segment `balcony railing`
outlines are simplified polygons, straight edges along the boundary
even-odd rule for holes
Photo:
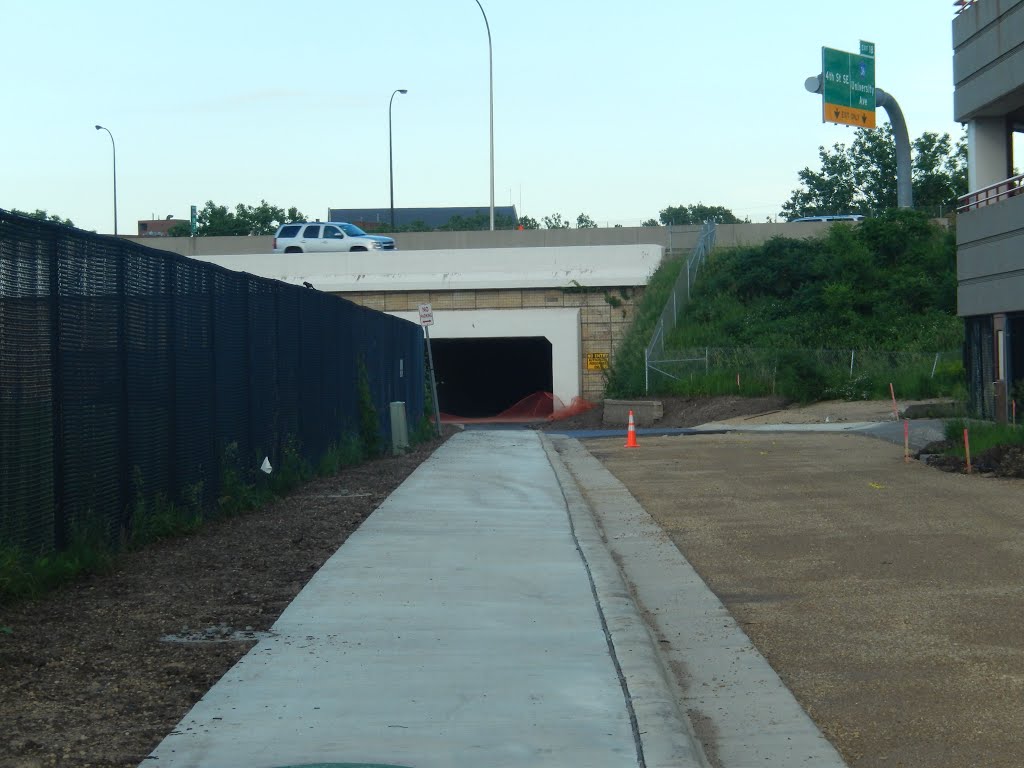
[[[953,4],[956,9],[956,14],[958,15],[964,12],[968,8],[976,4],[980,0],[955,0]]]
[[[981,207],[994,204],[1013,196],[1024,193],[1024,173],[996,183],[982,189],[968,193],[958,199],[957,213],[961,213]]]

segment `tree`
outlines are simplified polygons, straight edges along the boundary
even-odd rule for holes
[[[540,228],[540,226],[536,219],[525,215],[519,217],[519,227],[525,230],[536,230]]]
[[[851,147],[837,143],[829,150],[819,146],[820,172],[806,167],[797,173],[802,187],[794,191],[782,207],[781,215],[789,219],[805,216],[856,213],[875,215],[897,206],[897,192],[895,143],[891,126],[887,124],[878,129],[857,129]],[[954,148],[949,135],[926,132],[911,142],[912,156],[912,183],[915,207],[932,215],[940,215],[955,209],[957,197],[967,192],[966,166],[966,138],[961,138]]]
[[[46,221],[72,227],[74,226],[73,222],[69,219],[63,218],[55,214],[48,214],[47,210],[37,209],[32,212],[21,211],[17,209],[11,209],[11,213],[42,221]]]
[[[558,213],[554,213],[550,215],[543,217],[543,223],[545,228],[550,229],[568,229],[571,224],[567,221],[563,221],[561,214]]]
[[[722,206],[707,206],[700,203],[692,205],[669,206],[660,211],[659,219],[663,225],[686,225],[701,224],[707,221],[726,224],[742,223],[731,210]]]
[[[597,224],[585,213],[580,213],[577,218],[576,225],[578,229],[597,228]]]
[[[645,220],[642,224],[643,227],[654,227],[659,226],[659,221],[652,219]]]
[[[241,236],[272,235],[281,224],[298,221],[303,221],[307,218],[294,205],[286,211],[278,206],[272,206],[263,199],[257,207],[239,203],[233,213],[225,206],[216,204],[210,199],[197,214],[197,236]],[[171,236],[187,236],[191,234],[191,225],[182,224],[173,226],[167,233]]]

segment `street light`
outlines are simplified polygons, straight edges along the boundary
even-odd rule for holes
[[[490,229],[492,232],[495,228],[494,199],[494,126],[493,103],[493,60],[491,34],[486,14],[479,0],[475,0],[484,18],[487,30],[489,54],[490,111]]]
[[[393,186],[393,164],[392,141],[392,108],[394,96],[399,93],[403,94],[407,94],[407,89],[396,89],[392,94],[389,103],[389,165],[390,187],[390,206],[391,232],[394,233],[395,229],[394,195]]]
[[[108,129],[100,125],[95,125],[95,130],[103,130],[107,132],[111,139],[113,156],[113,188],[114,210],[114,234],[116,237],[118,233],[117,214],[117,199],[116,176],[116,148],[112,134]]]

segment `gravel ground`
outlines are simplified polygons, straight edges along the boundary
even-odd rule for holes
[[[378,505],[441,443],[438,439],[404,456],[383,458],[343,472],[339,477],[317,480],[264,509],[206,526],[193,536],[163,542],[120,557],[113,572],[88,578],[37,601],[0,607],[0,768],[45,768],[71,766],[137,766],[212,685],[253,646],[257,633],[268,629],[312,575]]]
[[[641,439],[639,450],[625,450],[620,439],[588,440],[584,444],[630,491],[698,571],[852,768],[1012,768],[1024,763],[1024,481],[941,472],[918,461],[904,462],[902,447],[856,434],[737,433]]]

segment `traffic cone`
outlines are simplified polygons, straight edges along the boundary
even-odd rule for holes
[[[628,422],[627,439],[625,445],[626,448],[639,448],[636,437],[636,431],[633,412],[631,409],[628,416]]]

